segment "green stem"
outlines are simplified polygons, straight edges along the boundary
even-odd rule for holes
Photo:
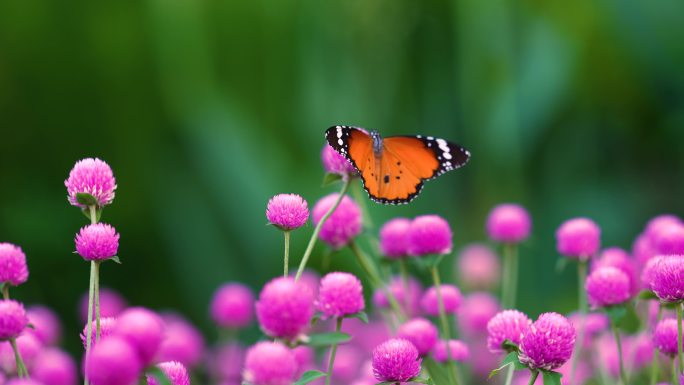
[[[330,385],[331,380],[332,376],[334,363],[337,347],[337,343],[333,343],[331,347],[331,351],[329,361],[328,369],[326,377],[325,385]],[[340,333],[341,329],[343,318],[339,317],[341,318],[337,318],[335,332]]]
[[[451,356],[451,350],[449,344],[451,339],[451,335],[447,316],[444,305],[443,298],[441,292],[441,282],[438,267],[438,263],[434,263],[431,269],[433,281],[436,291],[438,303],[439,315],[443,336],[446,344],[447,360],[447,365],[449,369],[449,375],[453,384],[458,385],[458,378],[455,366]]]
[[[508,365],[508,367],[504,385],[511,385],[515,369],[515,366],[513,365]]]
[[[290,232],[291,231],[287,230],[283,232],[284,234],[284,277],[287,278],[288,274],[289,263],[289,259],[290,237]]]
[[[9,290],[9,285],[8,283],[4,283],[2,286],[2,291],[3,299],[6,300],[10,299]]]
[[[675,385],[679,384],[678,383],[676,365],[676,360],[674,356],[673,355],[671,362],[672,383]]]
[[[348,245],[355,255],[359,264],[365,272],[375,289],[380,289],[384,291],[390,305],[397,318],[402,322],[406,319],[405,315],[393,293],[384,284],[375,266],[367,255],[360,249],[353,239]],[[404,294],[408,296],[408,293]]]
[[[88,316],[86,324],[86,355],[90,352],[93,340],[92,335],[92,329],[93,311],[96,294],[96,284],[99,288],[97,281],[99,266],[97,266],[98,262],[92,260],[91,262],[88,301]],[[95,205],[88,206],[91,221],[91,225],[97,223],[97,209]],[[99,335],[99,315],[96,320],[96,336]],[[84,376],[84,384],[88,385],[88,380]],[[99,293],[97,297],[99,304]]]
[[[14,352],[16,365],[17,369],[17,374],[19,378],[25,378],[23,377],[29,378],[29,374],[26,366],[22,358],[16,342],[16,338],[10,338],[10,343]]]
[[[94,293],[94,307],[96,326],[96,336],[95,341],[99,342],[100,338],[101,330],[100,297],[99,294],[99,272],[101,261],[94,261],[95,272]]]
[[[659,371],[660,366],[658,360],[658,349],[654,349],[653,353],[653,357],[651,369],[650,381],[650,385],[655,385],[658,379]],[[662,318],[663,311],[663,307],[659,305],[657,319],[658,324]]]
[[[618,356],[619,361],[620,381],[621,385],[627,385],[626,373],[625,371],[622,351],[622,347],[621,340],[618,328],[615,322],[611,321],[611,327],[613,331],[617,346]]]
[[[529,379],[528,385],[534,385],[539,374],[540,373],[536,370],[535,370],[531,372],[530,381]]]
[[[298,281],[307,263],[322,227],[325,222],[332,214],[340,203],[349,187],[352,178],[346,178],[343,183],[343,186],[335,202],[330,208],[323,216],[315,227],[304,254],[301,261],[295,277],[295,281]]]
[[[586,320],[588,309],[587,299],[585,289],[585,285],[587,273],[587,261],[578,260],[578,297],[580,318],[581,320],[578,331],[574,352],[571,359],[570,384],[574,384],[575,377],[578,361],[581,354],[584,342]]]
[[[405,258],[399,259],[400,274],[402,279],[402,283],[404,295],[404,303],[405,309],[409,310],[413,307],[411,303],[412,296],[408,295],[409,291],[409,278],[407,262]]]
[[[504,283],[502,286],[502,297],[504,309],[511,309],[515,307],[516,299],[517,287],[518,265],[517,244],[504,244]]]
[[[677,339],[678,349],[678,355],[677,353],[678,361],[678,373],[681,373],[684,367],[684,357],[682,351],[683,338],[682,319],[682,303],[677,303],[676,306],[677,321],[678,333]],[[676,380],[673,384],[677,384]]]

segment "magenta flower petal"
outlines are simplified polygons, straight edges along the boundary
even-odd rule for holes
[[[409,317],[418,315],[420,309],[419,305],[423,290],[422,286],[418,281],[411,277],[408,282],[408,287],[405,289],[403,278],[396,276],[391,279],[389,287],[387,288],[394,296],[402,309]],[[376,307],[381,308],[389,308],[389,302],[384,289],[377,289],[373,295],[373,302]]]
[[[190,380],[189,376],[188,371],[185,366],[181,363],[176,361],[166,361],[168,362],[163,362],[156,365],[169,380],[172,385],[190,385]],[[159,385],[158,381],[153,376],[147,375],[147,385]]]
[[[309,211],[307,202],[301,196],[294,194],[279,194],[270,199],[267,205],[266,215],[269,222],[282,230],[288,231],[296,229],[303,226],[309,218]]]
[[[372,356],[372,362],[373,374],[378,381],[387,382],[403,382],[415,377],[420,373],[422,360],[419,355],[418,349],[410,342],[404,339],[391,339],[374,348]]]
[[[136,383],[141,373],[142,366],[139,360],[135,348],[128,343],[128,341],[123,338],[115,336],[110,336],[94,346],[91,351],[86,357],[85,373],[87,378],[92,385],[132,385]]]
[[[500,262],[498,257],[490,247],[480,244],[472,244],[463,248],[459,253],[456,272],[460,281],[465,287],[477,289],[487,289],[496,287],[499,283],[500,275]]]
[[[557,313],[544,313],[531,325],[523,335],[521,339],[519,361],[532,369],[554,370],[560,367],[571,357],[573,350],[576,336],[574,327],[567,318]]]
[[[113,317],[104,317],[100,319],[100,341],[104,340],[112,334],[116,325],[117,320]],[[90,322],[91,328],[91,345],[96,344],[96,320],[94,319]],[[87,347],[87,335],[88,329],[86,324],[80,336],[81,340],[85,350]]]
[[[33,378],[43,384],[48,385],[75,385],[78,381],[78,370],[73,358],[63,351],[56,348],[48,348],[41,351],[34,361],[32,369],[30,373]]]
[[[113,227],[107,224],[100,223],[84,226],[77,235],[75,239],[76,250],[85,260],[94,261],[98,261],[105,260],[117,255],[119,244],[119,235]]]
[[[665,318],[658,323],[653,333],[653,344],[661,353],[671,357],[678,355],[677,338],[677,320],[673,318]]]
[[[595,308],[616,305],[623,303],[629,300],[631,291],[629,277],[622,271],[613,267],[601,267],[591,273],[587,279],[585,287],[587,292],[589,303]]]
[[[345,195],[338,206],[323,225],[319,234],[319,238],[333,248],[338,249],[346,245],[362,231],[362,223],[361,210],[354,200]],[[328,210],[333,206],[339,195],[335,192],[320,199],[314,207],[312,216],[314,225],[318,225],[319,222]]]
[[[211,375],[215,380],[222,380],[226,381],[229,380],[239,382],[241,378],[243,369],[246,351],[239,343],[229,343],[219,346],[215,349],[209,362],[208,368]]]
[[[409,247],[408,232],[411,224],[411,220],[404,218],[394,218],[383,225],[380,230],[379,234],[380,248],[382,255],[390,259],[399,259],[409,255]]]
[[[256,304],[256,312],[258,321],[263,331],[270,336],[280,338],[293,339],[306,330],[314,312],[314,298],[308,287],[301,283],[297,283],[291,278],[278,277],[274,279],[265,285],[260,294],[259,299]]]
[[[556,233],[557,245],[558,252],[563,255],[574,259],[587,260],[599,251],[600,245],[600,228],[591,220],[587,218],[576,218],[564,222],[558,229]]]
[[[463,362],[469,360],[470,356],[469,349],[467,345],[463,342],[459,340],[453,340],[453,339],[448,342],[448,347],[450,352],[451,358],[454,361]],[[437,342],[432,351],[432,355],[435,361],[442,363],[448,362],[447,341],[441,340]]]
[[[288,385],[292,384],[297,368],[297,364],[291,350],[281,343],[277,342],[259,342],[248,350],[246,358],[243,379],[247,382],[254,385]]]
[[[16,344],[24,362],[30,372],[32,370],[34,361],[43,349],[43,345],[37,337],[33,334],[23,333],[16,340]],[[0,345],[0,368],[6,373],[13,374],[17,373],[15,354],[9,342],[2,342]]]
[[[354,175],[358,172],[356,170],[353,166],[347,159],[336,151],[329,145],[326,142],[321,152],[321,158],[324,169],[327,173],[338,174],[343,176]]]
[[[158,351],[164,337],[164,323],[159,315],[150,310],[140,307],[126,309],[117,319],[116,325],[114,329],[114,334],[128,340],[138,353],[140,361],[143,366],[150,364]]]
[[[408,231],[409,243],[409,254],[413,256],[423,256],[433,254],[450,254],[453,244],[451,228],[446,220],[436,215],[424,215],[417,217],[412,221]]]
[[[22,304],[13,300],[0,300],[0,341],[6,341],[19,336],[28,324],[28,318],[25,310]]]
[[[350,273],[338,272],[334,272],[326,275],[321,279],[317,304],[318,308],[323,314],[324,318],[338,317],[342,317],[363,311],[365,307],[362,284],[358,278]]]
[[[397,332],[397,337],[410,341],[417,348],[420,355],[423,356],[427,355],[432,349],[438,340],[439,333],[435,325],[425,318],[415,318],[401,325]]]
[[[35,305],[28,308],[26,312],[29,323],[34,327],[28,330],[28,331],[36,335],[44,345],[55,345],[61,340],[61,329],[62,329],[59,318],[54,311],[47,307],[39,305]]]
[[[96,200],[99,207],[103,207],[111,203],[115,196],[116,182],[109,164],[99,159],[87,158],[77,162],[71,171],[68,178],[65,182],[68,194],[68,199],[71,205],[85,208],[87,206],[79,204],[76,197],[78,193],[86,193],[92,195]]]
[[[29,274],[28,268],[26,262],[26,257],[21,248],[10,243],[0,243],[0,283],[5,283],[16,286],[27,281]]]
[[[252,290],[248,287],[239,283],[229,283],[223,285],[215,292],[210,305],[210,314],[212,319],[218,326],[230,329],[240,329],[250,325],[254,316],[253,312],[255,299]]]
[[[678,255],[676,256],[668,256],[659,258],[652,270],[651,285],[652,289],[661,301],[672,302],[680,302],[684,301],[684,256]]]
[[[190,368],[193,368],[200,363],[205,354],[205,342],[203,336],[196,327],[180,315],[174,314],[163,314],[162,316],[165,326],[165,337],[160,346],[156,360],[158,362],[177,361]]]
[[[487,219],[486,227],[489,238],[495,241],[505,243],[518,243],[524,240],[529,236],[531,229],[531,220],[529,214],[522,206],[514,204],[502,204],[495,207],[490,213]]]
[[[460,290],[456,286],[448,284],[442,284],[440,287],[440,291],[444,307],[446,313],[456,313],[461,302],[462,298]],[[439,306],[436,286],[432,286],[424,293],[420,303],[423,310],[427,315],[435,317],[439,316]]]
[[[487,331],[487,325],[490,319],[496,315],[500,310],[500,306],[498,300],[493,296],[486,292],[473,292],[463,298],[458,315],[458,323],[463,335],[486,335]]]
[[[487,324],[487,329],[488,333],[487,344],[488,349],[493,353],[505,353],[506,351],[503,347],[503,342],[507,340],[519,346],[523,335],[533,322],[525,314],[517,310],[505,310],[496,314]]]

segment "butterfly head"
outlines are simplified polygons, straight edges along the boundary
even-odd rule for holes
[[[370,132],[370,136],[372,140],[372,147],[376,158],[380,158],[382,154],[383,144],[383,140],[381,136],[377,130],[371,130]]]

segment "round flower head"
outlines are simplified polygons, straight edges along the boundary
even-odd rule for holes
[[[353,336],[351,343],[365,352],[370,352],[378,345],[391,337],[390,331],[387,324],[381,321],[371,320],[367,324],[360,320],[355,318],[350,318],[345,320],[344,324],[342,326],[342,332],[346,333]]]
[[[588,313],[584,316],[579,312],[575,312],[568,317],[570,321],[576,329],[581,329],[583,322],[584,330],[584,336],[583,345],[585,348],[589,348],[596,337],[602,332],[608,329],[610,322],[607,316],[603,313]]]
[[[488,349],[493,353],[504,353],[508,351],[503,347],[503,342],[507,340],[519,346],[523,335],[528,329],[532,322],[525,314],[517,310],[505,310],[496,314],[487,324],[487,329],[488,333],[487,344]]]
[[[35,335],[44,345],[54,345],[58,343],[61,338],[61,325],[58,317],[52,310],[44,306],[38,305],[30,306],[26,311],[28,321],[33,327],[28,330]]]
[[[169,361],[157,364],[157,366],[166,377],[168,378],[171,385],[190,385],[190,380],[188,372],[186,368],[182,363],[175,361]],[[148,375],[147,378],[147,385],[159,385],[159,383],[155,377]]]
[[[41,382],[35,379],[29,378],[13,378],[8,381],[2,383],[8,385],[46,385]]]
[[[448,284],[443,284],[439,286],[445,313],[456,313],[461,302],[462,297],[460,291],[456,286]],[[435,317],[439,315],[439,306],[436,286],[431,286],[423,295],[421,301],[421,306],[423,310],[427,315]]]
[[[422,318],[416,318],[409,321],[400,326],[397,332],[398,338],[403,338],[413,343],[421,356],[425,356],[432,350],[438,339],[439,334],[436,326],[426,319]]]
[[[220,327],[231,329],[238,329],[246,327],[252,322],[253,316],[253,310],[255,299],[251,289],[246,286],[239,283],[229,283],[223,285],[215,292],[210,305],[210,314],[213,321]]]
[[[592,265],[592,271],[604,267],[613,267],[622,271],[629,279],[630,295],[636,295],[639,290],[639,282],[637,278],[636,268],[628,253],[619,247],[612,247],[603,250],[598,259],[595,259]]]
[[[6,341],[19,336],[26,327],[28,323],[28,319],[26,313],[22,304],[13,300],[0,300],[0,341]]]
[[[318,290],[320,282],[321,277],[318,273],[314,271],[309,269],[305,269],[302,273],[298,281],[297,282],[302,284],[309,288],[315,299],[318,295]],[[290,277],[294,279],[296,275],[296,272],[291,272]]]
[[[558,229],[556,233],[557,247],[559,253],[568,257],[583,260],[587,260],[599,250],[600,244],[600,228],[591,220],[587,218],[576,218],[564,222]]]
[[[44,348],[42,344],[34,334],[25,333],[16,338],[16,345],[25,364],[29,371],[32,370],[33,364],[36,358]],[[17,372],[16,361],[15,354],[10,342],[2,342],[0,345],[0,369],[6,373],[11,374],[16,374]]]
[[[677,341],[677,320],[673,318],[665,318],[658,323],[653,333],[653,344],[661,353],[672,357],[676,356],[678,352]]]
[[[452,232],[447,221],[436,215],[424,215],[417,217],[412,221],[408,231],[409,247],[409,254],[413,256],[423,256],[433,254],[449,254],[452,249]]]
[[[663,228],[668,226],[682,224],[681,218],[671,214],[662,214],[653,218],[647,223],[645,227],[644,234],[650,238],[654,238],[659,231]]]
[[[502,204],[495,207],[490,213],[487,219],[486,227],[488,235],[494,241],[505,243],[518,243],[524,240],[529,236],[531,228],[531,220],[528,213],[522,206],[514,204]]]
[[[245,350],[239,343],[230,343],[217,347],[213,353],[209,362],[208,368],[212,378],[216,380],[221,380],[225,381],[230,380],[239,382],[241,378],[241,372],[244,364],[245,354]]]
[[[405,314],[412,316],[419,314],[419,308],[420,300],[423,290],[421,284],[416,280],[409,277],[408,286],[406,289],[402,277],[396,276],[391,279],[389,287],[386,289],[377,289],[373,296],[373,302],[376,307],[381,308],[389,308],[389,302],[385,290],[389,290],[397,300]]]
[[[408,241],[408,231],[412,220],[405,218],[395,218],[385,223],[380,230],[379,237],[381,254],[390,259],[399,259],[408,256],[408,250],[409,246]]]
[[[336,151],[329,145],[326,142],[321,152],[321,158],[324,168],[327,173],[338,174],[344,176],[353,175],[357,173],[356,169],[353,166],[347,159]]]
[[[296,377],[300,377],[304,372],[308,370],[315,369],[315,352],[313,348],[309,346],[301,345],[292,349],[296,364],[297,364]]]
[[[543,313],[539,317],[527,330],[522,337],[520,345],[520,362],[526,365],[531,369],[553,370],[559,368],[570,358],[572,354],[576,336],[574,327],[568,320],[568,319],[557,313]]]
[[[139,354],[140,362],[145,366],[151,363],[160,346],[164,336],[164,324],[160,316],[150,310],[140,307],[135,308],[130,308],[123,312],[117,319],[116,325],[114,329],[114,334],[127,339]]]
[[[116,317],[129,306],[126,301],[119,293],[112,289],[101,287],[99,292],[100,300],[100,317]],[[87,321],[88,309],[88,293],[86,292],[80,297],[79,308],[80,319],[84,323]]]
[[[285,231],[293,230],[303,226],[309,218],[309,212],[307,202],[301,196],[294,194],[279,194],[270,199],[267,205],[266,215],[269,223]]]
[[[619,269],[612,267],[601,267],[591,273],[587,279],[585,287],[587,292],[589,302],[594,308],[610,306],[620,304],[626,302],[630,297],[630,284],[628,276]]]
[[[361,352],[358,348],[351,345],[346,344],[344,345],[338,346],[333,366],[332,375],[335,382],[341,384],[347,384],[356,378],[359,372],[365,352]],[[329,351],[325,358],[324,362],[329,362]]]
[[[72,358],[66,353],[56,348],[48,348],[41,351],[34,361],[32,370],[30,374],[33,378],[41,383],[48,385],[76,385],[78,378],[78,372],[76,364]]]
[[[684,301],[684,256],[666,256],[659,259],[653,268],[652,275],[651,288],[661,301],[672,302],[680,302]]]
[[[655,272],[656,267],[662,257],[663,256],[654,256],[653,258],[649,259],[643,267],[641,273],[641,288],[652,291],[652,284]]]
[[[500,306],[496,298],[490,294],[485,292],[474,292],[464,297],[458,313],[458,323],[460,328],[464,335],[484,335],[487,331],[487,325],[490,319],[496,315],[500,310]]]
[[[86,377],[90,384],[95,385],[130,385],[135,384],[140,375],[142,367],[134,347],[130,345],[126,339],[115,336],[110,336],[93,347],[89,354],[86,356],[85,373]]]
[[[376,347],[373,351],[372,356],[372,362],[373,374],[378,381],[387,382],[403,382],[415,377],[420,373],[422,360],[419,356],[418,349],[410,342],[404,339],[391,339]]]
[[[0,243],[0,283],[8,284],[16,286],[27,281],[29,273],[26,261],[26,257],[21,248],[10,243]]]
[[[344,246],[361,232],[362,226],[361,210],[355,201],[345,195],[335,210],[325,222],[322,227],[319,234],[319,238],[332,247],[338,249]],[[325,214],[333,205],[338,198],[339,194],[333,193],[320,199],[314,207],[312,216],[314,225],[318,225],[319,222]]]
[[[443,340],[439,340],[433,348],[432,355],[435,361],[442,363],[448,362],[449,353],[453,361],[457,361],[461,362],[469,360],[470,355],[468,347],[466,344],[459,340],[450,340],[448,343],[450,353],[447,352],[447,342]]]
[[[642,331],[642,333],[629,337],[629,344],[630,350],[628,353],[630,360],[630,367],[636,370],[643,368],[651,364],[653,356],[654,348],[652,340],[648,333]]]
[[[192,368],[199,364],[203,357],[205,352],[205,343],[202,335],[196,328],[196,327],[179,315],[173,314],[161,315],[165,325],[165,337],[160,346],[156,358],[156,362],[174,361],[178,361],[187,367]]]
[[[116,255],[119,247],[119,235],[113,227],[107,224],[100,223],[84,226],[77,235],[75,239],[76,250],[85,260],[94,261],[99,261],[108,259]]]
[[[68,199],[71,205],[86,208],[87,206],[79,203],[77,199],[77,194],[82,193],[89,194],[94,197],[99,207],[103,207],[111,203],[115,196],[116,182],[109,164],[99,159],[87,158],[77,162],[71,171],[68,178],[65,182],[68,194]]]
[[[496,287],[500,278],[500,264],[499,259],[492,249],[485,245],[479,244],[472,244],[462,249],[459,255],[458,259],[456,272],[462,284],[466,287],[480,289],[486,289]]]
[[[635,258],[640,267],[642,266],[656,254],[655,249],[649,237],[644,233],[642,233],[635,238],[632,247],[632,254]]]
[[[365,307],[362,285],[358,278],[351,274],[340,272],[333,272],[324,276],[321,280],[317,305],[319,310],[323,313],[324,318],[337,317],[342,317],[363,311]]]
[[[297,365],[292,351],[282,344],[278,342],[259,342],[248,350],[245,362],[245,366],[243,374],[244,381],[254,385],[289,385],[294,382]]]
[[[289,278],[279,277],[267,283],[262,290],[256,305],[256,312],[258,321],[263,331],[271,337],[293,339],[306,330],[314,311],[314,300],[311,292],[308,287]]]
[[[684,254],[684,223],[677,221],[660,223],[652,228],[649,233],[652,246],[657,254],[666,255],[679,255]]]
[[[100,341],[110,336],[113,332],[117,322],[116,318],[110,317],[105,317],[100,319]],[[93,346],[96,342],[96,320],[92,320],[90,324],[91,326],[91,343]],[[84,349],[87,348],[87,335],[88,329],[87,324],[80,335],[80,337],[84,347]]]

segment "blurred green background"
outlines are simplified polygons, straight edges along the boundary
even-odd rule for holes
[[[428,184],[420,197],[408,206],[382,206],[368,202],[376,226],[392,216],[438,213],[451,221],[457,246],[483,238],[486,213],[497,203],[511,201],[528,206],[534,220],[534,237],[523,247],[519,305],[532,314],[545,310],[570,311],[576,304],[574,269],[557,274],[553,233],[562,220],[575,216],[591,216],[602,226],[604,244],[628,247],[647,219],[663,212],[684,213],[684,46],[680,32],[684,3],[678,0],[652,2],[599,0],[575,2],[444,0],[252,1],[177,0],[48,2],[36,0],[0,1],[0,240],[20,244],[28,255],[31,279],[12,293],[28,303],[44,302],[57,309],[66,323],[66,345],[78,349],[76,300],[87,289],[88,265],[73,253],[73,235],[88,221],[67,202],[63,182],[76,160],[95,155],[112,165],[119,185],[115,202],[105,210],[103,219],[121,231],[121,265],[104,265],[101,282],[122,292],[132,304],[179,309],[212,336],[206,308],[213,289],[226,280],[242,280],[256,288],[281,271],[281,233],[265,225],[265,203],[275,193],[296,192],[311,202],[338,187],[320,188],[323,174],[319,159],[324,130],[332,124],[350,124],[379,129],[384,135],[418,133],[442,136],[466,146],[474,155],[469,165]],[[298,262],[312,226],[293,233],[293,265]],[[356,269],[350,254],[346,250],[333,257],[332,268]],[[319,244],[312,266],[319,266],[322,248]]]

